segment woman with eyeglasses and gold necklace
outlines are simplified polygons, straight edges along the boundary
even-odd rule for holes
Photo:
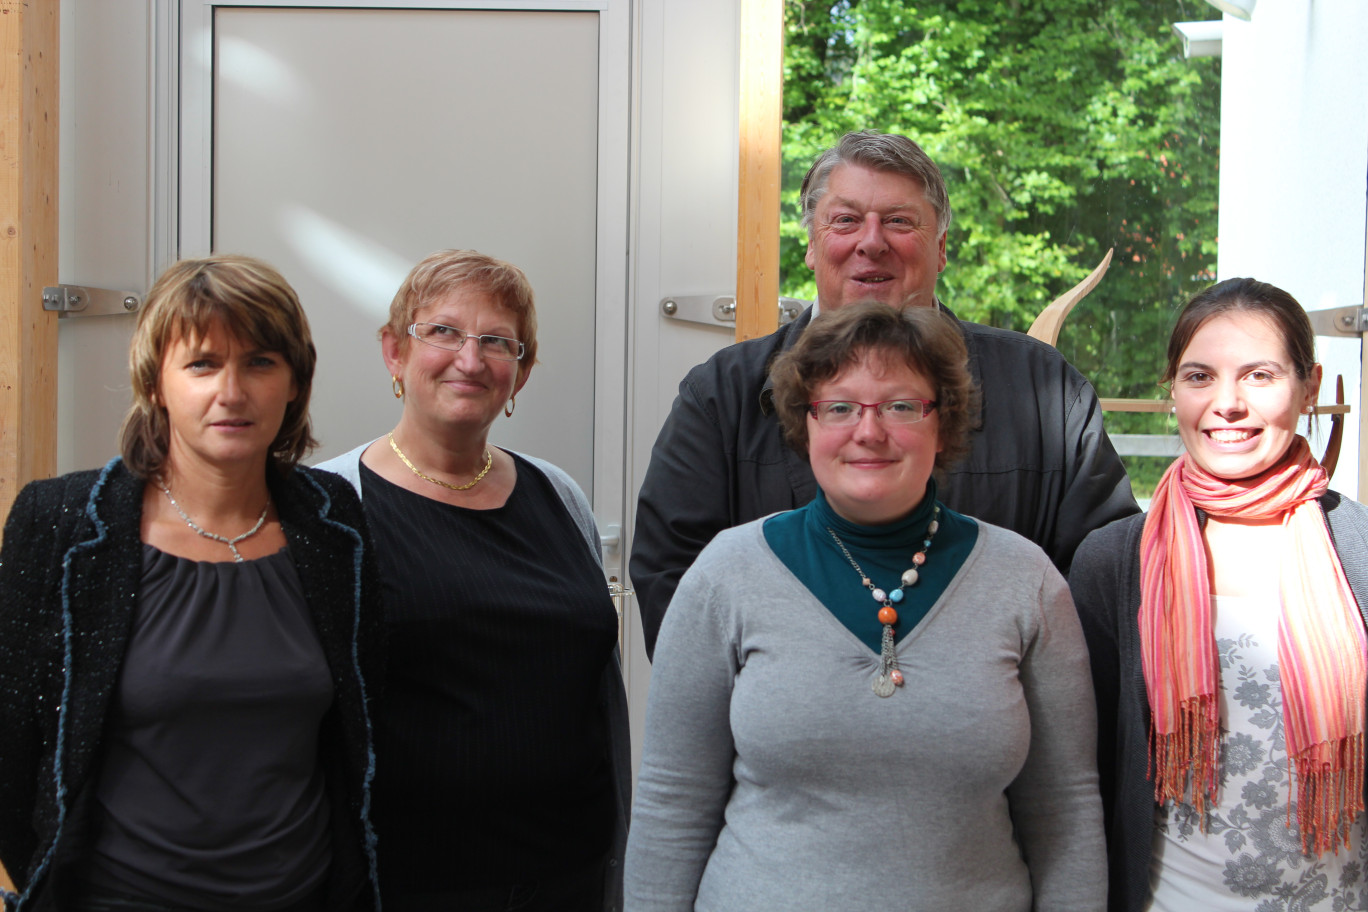
[[[685,574],[664,621],[656,650],[626,872],[626,908],[632,912],[823,912],[847,909],[966,909],[1017,912],[1101,911],[1105,901],[1102,819],[1092,736],[1096,729],[1086,650],[1065,582],[1040,548],[1013,532],[973,520],[938,504],[932,468],[952,469],[974,422],[974,392],[959,326],[932,308],[852,304],[818,317],[772,368],[776,406],[787,440],[810,459],[819,492],[811,504],[721,532]]]
[[[359,492],[375,542],[388,615],[390,662],[377,737],[376,824],[380,839],[383,902],[389,912],[437,909],[587,912],[618,908],[630,784],[626,704],[617,653],[617,621],[601,569],[597,529],[587,500],[568,475],[548,462],[488,445],[489,430],[500,414],[511,416],[537,356],[536,321],[532,288],[519,268],[474,251],[447,250],[432,254],[414,267],[392,300],[389,323],[380,331],[382,354],[404,411],[392,433],[319,466],[347,477]]]

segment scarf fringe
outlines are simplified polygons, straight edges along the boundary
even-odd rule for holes
[[[1218,702],[1214,694],[1199,696],[1181,703],[1176,714],[1174,732],[1160,733],[1151,724],[1150,769],[1146,772],[1155,782],[1155,801],[1162,805],[1169,801],[1181,802],[1186,798],[1197,813],[1201,828],[1204,833],[1207,805],[1215,803],[1219,752]]]
[[[1340,847],[1348,848],[1352,822],[1364,809],[1362,785],[1364,772],[1364,738],[1361,733],[1336,741],[1315,745],[1293,760],[1296,770],[1295,801],[1303,854],[1337,853]],[[1291,807],[1289,803],[1287,825],[1291,826]]]

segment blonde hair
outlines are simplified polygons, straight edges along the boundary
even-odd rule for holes
[[[271,461],[281,470],[288,470],[318,444],[311,433],[308,409],[317,355],[306,316],[293,287],[274,269],[260,260],[245,256],[223,255],[183,260],[168,268],[154,283],[138,319],[129,354],[133,401],[120,431],[122,457],[129,470],[144,479],[162,472],[167,456],[171,432],[165,407],[157,403],[161,369],[166,353],[176,341],[206,335],[214,324],[266,351],[279,352],[290,367],[297,394],[288,405],[281,426],[270,448]]]
[[[408,345],[407,327],[414,322],[416,313],[455,289],[469,286],[489,296],[495,303],[513,316],[517,325],[518,338],[524,345],[525,353],[518,369],[522,375],[536,363],[537,343],[537,324],[533,289],[523,271],[514,265],[476,251],[448,249],[432,253],[416,264],[401,284],[392,301],[386,326],[402,350]]]

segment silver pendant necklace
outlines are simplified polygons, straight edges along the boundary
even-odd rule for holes
[[[172,506],[189,528],[202,537],[222,543],[228,546],[234,557],[235,562],[242,563],[244,559],[237,548],[237,544],[251,537],[260,531],[266,520],[270,505],[269,497],[255,525],[248,531],[231,539],[205,530],[193,521],[179,505],[166,485],[159,478],[156,482],[158,488],[163,492]]]
[[[932,516],[921,549],[911,557],[912,566],[902,574],[899,587],[889,592],[876,587],[855,560],[837,534],[830,527],[826,529],[846,559],[861,577],[861,582],[880,606],[877,616],[882,626],[880,657],[880,670],[872,685],[873,692],[880,697],[888,697],[904,684],[905,677],[900,669],[895,648],[894,628],[899,618],[893,604],[902,602],[905,596],[904,590],[916,584],[919,577],[919,568],[926,562],[926,554],[939,527],[940,504],[933,506]]]

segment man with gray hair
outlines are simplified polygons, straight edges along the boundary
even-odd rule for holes
[[[855,302],[876,301],[895,307],[941,307],[934,290],[946,262],[946,237],[952,213],[941,172],[917,144],[903,136],[865,132],[848,134],[814,161],[801,188],[802,222],[810,237],[805,261],[815,274],[818,302],[775,334],[729,346],[689,372],[655,445],[639,498],[630,567],[649,655],[680,577],[716,532],[772,513],[802,506],[816,495],[816,484],[807,459],[785,446],[773,405],[769,366],[776,355],[792,346],[818,309],[835,309]],[[1101,408],[1093,388],[1054,348],[1022,334],[961,321],[972,375],[982,394],[981,418],[971,438],[971,451],[941,478],[939,499],[954,510],[1018,532],[1041,546],[1065,574],[1075,549],[1089,531],[1138,511],[1123,467],[1103,428]]]

